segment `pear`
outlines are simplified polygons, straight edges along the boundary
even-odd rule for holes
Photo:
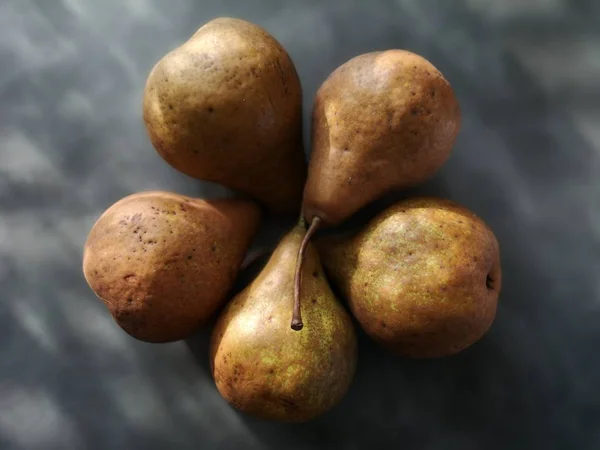
[[[151,191],[130,195],[117,202],[105,211],[92,227],[85,245],[83,257],[83,273],[90,287],[105,304],[120,327],[133,337],[146,342],[167,342],[186,338],[202,325],[225,300],[233,284],[243,259],[260,222],[260,209],[256,204],[243,200],[221,200],[207,201],[161,191]]]
[[[356,57],[335,70],[323,84],[316,95],[312,118],[312,150],[307,181],[304,193],[304,214],[309,223],[317,216],[324,224],[335,225],[341,223],[361,208],[389,191],[419,184],[431,177],[446,161],[455,142],[461,123],[459,104],[448,81],[428,60],[416,54],[402,50],[390,50],[382,52],[373,52]]]
[[[328,274],[347,300],[353,314],[368,335],[397,354],[418,358],[447,356],[465,349],[480,339],[494,322],[501,285],[501,269],[498,243],[491,229],[471,211],[449,200],[422,197],[401,201],[378,215],[357,234],[350,237],[326,237],[319,240],[317,245]]]
[[[347,391],[355,372],[357,359],[357,344],[354,326],[350,316],[334,296],[326,279],[316,251],[308,245],[302,283],[307,302],[303,310],[305,326],[301,331],[292,331],[289,326],[289,317],[293,304],[293,288],[295,261],[305,230],[303,226],[297,226],[284,237],[257,278],[228,304],[217,321],[211,337],[210,359],[213,377],[220,393],[228,402],[243,412],[266,419],[289,422],[307,421],[325,412],[338,403]]]
[[[335,70],[317,91],[312,114],[312,150],[303,200],[303,215],[313,229],[340,224],[360,209],[389,192],[420,184],[433,176],[448,158],[456,140],[461,124],[460,108],[451,85],[433,64],[421,56],[405,50],[388,50],[359,55]]]
[[[149,137],[156,150],[171,166],[192,177],[221,184],[252,196],[277,213],[295,213],[299,211],[306,174],[306,164],[302,139],[302,90],[295,66],[284,48],[263,28],[243,20],[223,17],[212,20],[203,26],[187,41],[163,57],[151,70],[146,83],[143,102],[143,117]]]

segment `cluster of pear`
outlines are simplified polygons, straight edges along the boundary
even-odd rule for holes
[[[204,25],[183,45],[164,56],[150,72],[144,93],[143,116],[152,144],[168,164],[193,177],[218,183],[242,193],[246,197],[216,200],[196,199],[168,192],[142,192],[128,196],[111,206],[94,224],[84,248],[83,268],[87,283],[108,308],[117,323],[134,338],[149,342],[168,342],[187,338],[224,305],[211,334],[210,363],[216,386],[227,401],[244,412],[272,420],[305,421],[322,414],[340,401],[351,385],[357,362],[356,322],[375,341],[399,355],[418,358],[448,356],[473,344],[490,328],[495,316],[501,276],[498,244],[490,228],[472,212],[454,202],[437,198],[410,198],[383,211],[352,236],[330,235],[311,241],[318,227],[334,227],[388,192],[422,183],[434,174],[448,158],[460,128],[460,108],[450,85],[433,65],[421,56],[399,49],[359,55],[336,69],[317,91],[312,117],[312,155],[307,166],[302,141],[302,90],[294,64],[282,46],[262,28],[239,19],[219,18]],[[301,213],[301,221],[285,235],[258,276],[233,298],[230,292],[261,219],[261,206],[277,213]],[[333,293],[329,279],[350,309],[351,315]]]

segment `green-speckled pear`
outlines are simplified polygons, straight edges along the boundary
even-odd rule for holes
[[[417,358],[446,356],[463,350],[481,338],[494,321],[501,284],[501,272],[498,243],[493,233],[484,222],[469,210],[451,201],[433,198],[414,198],[397,203],[372,220],[359,234],[350,238],[322,238],[317,245],[326,270],[346,298],[353,314],[369,336],[398,354]]]
[[[293,286],[296,257],[305,231],[304,226],[297,226],[283,238],[263,270],[253,282],[230,302],[219,318],[212,333],[210,354],[212,373],[219,392],[231,404],[243,412],[266,419],[288,422],[304,422],[324,413],[340,401],[349,388],[355,372],[357,357],[357,346],[354,326],[349,315],[333,294],[324,275],[316,250],[312,246],[308,246],[302,281],[303,292],[306,300],[303,310],[304,327],[300,332],[290,329],[289,320],[293,304]]]

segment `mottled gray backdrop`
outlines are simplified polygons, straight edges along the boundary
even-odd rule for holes
[[[244,0],[0,0],[0,449],[38,449],[417,449],[421,450],[600,449],[600,47],[600,2],[592,0],[370,0]],[[424,191],[455,199],[476,211],[496,230],[502,249],[504,284],[497,320],[485,339],[457,357],[438,361],[414,362],[390,358],[362,337],[359,370],[349,395],[337,408],[313,423],[292,426],[260,422],[234,412],[219,396],[206,369],[206,334],[187,342],[156,346],[137,342],[120,331],[86,285],[80,269],[82,244],[97,216],[114,201],[137,190],[163,189],[198,195],[222,195],[225,190],[181,176],[162,162],[150,145],[142,124],[140,103],[146,74],[161,56],[188,38],[203,23],[218,15],[232,15],[262,24],[284,44],[296,63],[304,86],[306,118],[317,87],[336,66],[359,53],[393,47],[406,48],[427,56],[453,83],[463,109],[463,128],[451,160]],[[273,244],[292,221],[272,220],[259,239],[260,245]]]

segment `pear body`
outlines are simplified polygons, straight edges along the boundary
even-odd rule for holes
[[[231,18],[217,18],[205,24],[186,42],[166,55],[154,66],[146,82],[143,105],[143,116],[150,140],[159,154],[173,167],[192,177],[221,184],[252,196],[276,212],[295,213],[299,209],[306,173],[306,165],[302,139],[302,94],[300,82],[294,65],[284,48],[262,28],[243,20]]]
[[[352,59],[335,70],[323,84],[316,95],[312,116],[312,149],[303,203],[305,219],[310,222],[316,217],[320,217],[325,225],[339,224],[363,207],[391,191],[419,184],[431,177],[446,161],[455,142],[461,123],[459,104],[449,83],[431,63],[419,55],[403,50],[390,50],[365,54]]]
[[[418,358],[446,356],[465,349],[483,336],[494,320],[501,286],[501,272],[498,243],[493,233],[482,220],[465,208],[451,201],[433,198],[414,198],[397,203],[376,217],[358,234],[349,238],[325,238],[317,244],[327,272],[346,298],[353,314],[368,335],[397,354]]]
[[[83,257],[83,273],[90,287],[105,304],[120,327],[135,338],[149,342],[167,342],[186,338],[202,325],[223,302],[236,277],[245,254],[258,227],[260,219],[260,208],[252,202],[241,200],[205,201],[167,192],[152,191],[134,194],[120,200],[105,211],[93,226],[86,242]]]
[[[348,389],[355,372],[357,355],[355,330],[349,314],[333,295],[324,275],[317,253],[312,246],[308,248],[302,280],[303,294],[302,312],[305,326],[300,332],[290,329],[290,320],[293,303],[293,282],[296,257],[305,228],[298,226],[283,238],[264,269],[252,283],[228,304],[216,323],[211,340],[211,367],[218,390],[227,401],[242,411],[265,419],[292,422],[306,421],[323,413],[339,402]]]

